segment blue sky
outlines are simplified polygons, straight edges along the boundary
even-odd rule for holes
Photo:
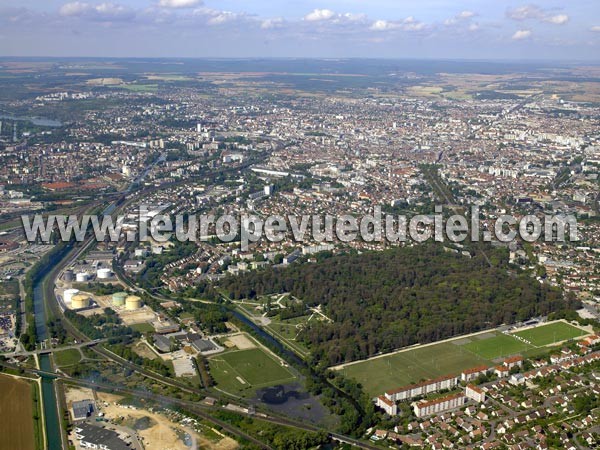
[[[600,0],[541,1],[536,3],[508,0],[417,0],[171,0],[17,0],[0,0],[0,56],[87,56],[288,57],[371,57],[404,58],[515,59],[523,60],[544,59],[567,61],[580,60],[600,62]]]

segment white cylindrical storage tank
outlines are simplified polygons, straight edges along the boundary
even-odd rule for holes
[[[86,308],[90,306],[90,298],[88,295],[82,294],[77,294],[72,297],[71,305],[71,309],[79,309]]]
[[[72,301],[73,296],[77,295],[80,291],[77,289],[66,289],[63,294],[63,299],[65,303],[71,303]]]
[[[113,294],[112,295],[112,302],[114,306],[119,306],[121,307],[125,305],[126,297],[127,299],[128,295],[126,292],[117,292]]]
[[[133,295],[131,295],[126,298],[126,309],[129,310],[135,310],[141,308],[142,304],[142,301],[140,297]]]
[[[76,274],[76,281],[79,282],[84,282],[88,281],[88,274],[85,272],[81,272]]]
[[[101,268],[97,270],[97,278],[100,279],[106,279],[111,278],[112,274],[112,273],[111,269],[107,268]]]

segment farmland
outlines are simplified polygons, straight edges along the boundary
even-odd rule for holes
[[[25,381],[14,379],[8,376],[0,375],[0,391],[3,394],[0,398],[0,449],[6,449],[33,450],[35,447],[35,436],[33,418],[34,414],[32,400],[32,390],[30,384]]]

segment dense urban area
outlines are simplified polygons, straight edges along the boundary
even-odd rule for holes
[[[297,449],[324,448],[587,449],[600,444],[600,265],[600,68],[591,66],[372,60],[218,60],[36,59],[0,58],[0,449]],[[371,217],[380,211],[386,228],[399,226],[399,217],[463,215],[470,224],[477,222],[476,239],[351,239],[314,232],[300,241],[289,227],[278,239],[256,238],[244,246],[240,231],[220,240],[215,223],[184,238],[140,237],[141,226],[157,231],[159,216],[181,221],[182,233],[194,216],[320,217],[311,227],[326,231],[325,216]],[[58,223],[28,240],[26,229],[35,215],[109,216],[121,225],[114,237],[96,241],[91,229],[79,239],[62,240]],[[507,242],[491,233],[502,215],[566,220],[565,239],[536,239],[526,232]],[[3,413],[10,404],[20,406],[8,416]]]

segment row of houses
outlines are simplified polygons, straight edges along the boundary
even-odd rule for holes
[[[493,371],[500,377],[508,376],[509,370],[516,366],[522,366],[523,360],[522,356],[514,356],[504,360],[502,365],[493,368],[483,365],[468,369],[462,372],[460,376],[448,375],[433,379],[420,382],[392,390],[386,391],[384,395],[387,400],[393,402],[412,399],[421,396],[447,389],[451,389],[457,386],[461,382],[469,382],[477,378],[481,375]]]
[[[470,384],[465,387],[465,391],[430,400],[422,400],[417,402],[413,402],[412,406],[415,416],[419,418],[435,414],[442,413],[462,407],[468,400],[473,400],[479,403],[484,403],[486,399],[486,393],[480,388]]]
[[[385,397],[389,400],[394,402],[398,401],[407,400],[420,396],[425,395],[447,389],[451,389],[457,386],[459,382],[458,376],[448,375],[431,380],[428,380],[421,382],[385,392]]]
[[[461,381],[467,383],[484,374],[493,371],[500,377],[507,377],[511,368],[522,365],[523,359],[520,355],[504,359],[503,364],[494,368],[483,365],[462,371],[460,376],[449,375],[413,384],[386,392],[375,399],[376,406],[380,408],[390,416],[398,414],[396,402],[415,398],[448,389],[454,389]],[[467,385],[464,394],[460,394],[464,399],[458,401],[455,394],[430,401],[425,400],[413,403],[415,414],[419,417],[461,406],[469,398],[481,403],[485,401],[485,393],[475,386]]]

